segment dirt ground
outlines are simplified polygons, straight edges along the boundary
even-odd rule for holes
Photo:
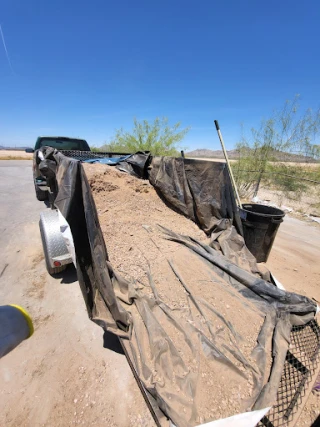
[[[19,427],[94,425],[99,426],[139,426],[148,427],[154,424],[123,354],[112,336],[104,336],[102,329],[88,320],[83,299],[74,273],[71,269],[67,275],[53,279],[45,271],[37,220],[22,225],[17,221],[5,243],[1,246],[0,276],[1,304],[19,303],[29,310],[35,322],[35,335],[23,343],[11,353],[0,360],[0,426]],[[320,227],[315,227],[294,218],[286,217],[280,228],[267,265],[286,289],[305,294],[320,301],[320,244]],[[298,426],[310,426],[319,415],[320,399],[315,395],[311,395],[299,421]],[[9,221],[7,214],[1,218],[1,234],[6,232],[5,220]],[[30,165],[30,198],[34,198]],[[28,213],[26,206],[21,206],[22,212]],[[5,203],[5,195],[1,203]]]
[[[295,218],[286,217],[284,222],[280,226],[275,242],[268,260],[267,265],[271,271],[287,290],[299,293],[315,299],[320,304],[320,267],[319,263],[320,255],[320,226],[312,226]]]
[[[6,291],[1,300],[1,304],[11,303],[20,304],[28,310],[33,318],[35,329],[34,335],[9,354],[0,360],[0,425],[13,427],[56,426],[60,427],[77,425],[96,426],[133,426],[137,425],[154,426],[153,421],[117,340],[108,334],[104,335],[102,329],[90,321],[86,312],[82,295],[75,277],[75,271],[71,268],[68,274],[54,280],[46,273],[39,236],[38,225],[34,224],[20,231],[24,236],[23,240],[13,239],[6,249],[7,256],[2,261],[3,267],[7,265],[0,280],[1,289]]]
[[[320,205],[319,200],[320,189],[316,186],[307,193],[302,194],[300,199],[295,198],[294,195],[290,196],[290,194],[285,195],[283,192],[262,187],[259,189],[258,198],[261,200],[266,201],[270,204],[273,204],[283,209],[289,208],[293,210],[289,214],[289,215],[297,218],[315,223],[317,222],[311,220],[306,216],[314,216],[318,218],[320,217]]]
[[[0,160],[30,160],[33,158],[33,154],[31,153],[27,153],[23,150],[0,150]]]

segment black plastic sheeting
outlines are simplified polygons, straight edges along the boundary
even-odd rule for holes
[[[249,409],[257,409],[272,405],[275,399],[290,340],[290,333],[293,325],[303,325],[313,319],[316,311],[316,303],[306,297],[281,290],[270,283],[268,271],[259,266],[244,244],[238,209],[235,202],[226,164],[164,157],[151,159],[150,154],[139,153],[117,167],[137,177],[146,178],[149,172],[149,178],[159,195],[172,207],[198,224],[212,238],[209,246],[188,237],[179,235],[169,230],[163,229],[164,236],[190,251],[190,257],[203,262],[237,291],[239,295],[254,304],[264,318],[263,325],[257,338],[257,344],[253,354],[256,365],[254,370],[244,361],[244,365],[254,373],[255,392]],[[214,360],[221,361],[229,366],[228,352],[239,359],[236,350],[215,347],[209,339],[190,327],[189,323],[183,324],[183,319],[175,320],[174,314],[160,299],[150,277],[150,283],[155,298],[140,297],[128,282],[119,276],[110,263],[89,184],[80,162],[66,157],[53,149],[42,149],[47,163],[53,161],[51,170],[55,169],[58,192],[54,203],[69,223],[73,236],[77,261],[77,273],[89,317],[103,328],[129,340],[134,358],[133,363],[141,381],[163,411],[177,426],[196,425],[197,409],[194,403],[185,415],[183,410],[189,400],[195,401],[197,377],[188,376],[180,379],[179,392],[174,392],[170,380],[170,366],[185,367],[171,342],[164,355],[170,363],[157,365],[157,369],[163,369],[163,377],[168,379],[166,385],[158,384],[156,379],[149,380],[160,351],[159,333],[166,343],[170,343],[164,331],[158,326],[157,315],[159,309],[180,330],[184,332],[193,352],[193,341],[201,336],[201,350]],[[266,381],[266,341],[272,341],[272,368]],[[190,299],[200,312],[207,303],[190,294]],[[152,363],[143,357],[147,350],[152,353]],[[148,334],[151,347],[145,347],[144,334]],[[172,269],[183,284],[183,280],[172,263]]]
[[[235,226],[239,234],[242,234],[242,227],[226,165],[225,163],[218,163],[189,159],[161,157],[153,160],[149,178],[151,183],[156,189],[158,193],[180,212],[197,223],[200,228],[208,234],[211,234],[213,230],[218,231],[225,229],[232,224]]]

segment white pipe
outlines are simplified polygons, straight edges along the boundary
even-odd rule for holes
[[[239,207],[242,208],[241,200],[240,199],[237,188],[232,171],[228,157],[225,147],[221,132],[220,131],[219,125],[217,120],[214,120],[214,121],[216,128],[220,141],[225,158],[227,165],[230,177],[235,193],[238,204]]]

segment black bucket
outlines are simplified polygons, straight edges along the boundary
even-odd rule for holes
[[[244,204],[240,210],[240,215],[242,222],[246,246],[255,257],[258,262],[266,262],[270,252],[280,224],[283,220],[285,213],[281,210],[273,207],[257,204]]]

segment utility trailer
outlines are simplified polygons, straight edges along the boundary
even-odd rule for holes
[[[252,417],[248,416],[248,421],[245,425],[255,425],[269,427],[291,426],[295,425],[319,372],[320,344],[320,328],[315,318],[304,325],[292,327],[290,338],[290,347],[286,355],[277,395],[277,401],[268,411],[265,415],[261,416],[254,421],[254,412]],[[40,229],[47,268],[50,275],[63,271],[69,263],[75,262],[75,256],[73,252],[74,244],[71,233],[68,234],[68,224],[55,206],[56,189],[53,176],[48,178],[47,174],[48,189],[50,193],[50,208],[40,214]],[[162,427],[173,424],[161,410],[156,400],[147,390],[141,380],[134,364],[134,356],[127,339],[119,339],[127,359],[141,391],[157,426]],[[119,157],[119,153],[76,152],[70,151],[60,152],[65,156],[80,161],[107,158],[111,160]],[[241,420],[236,418],[220,425],[227,426],[237,425]],[[219,421],[212,421],[212,426],[219,427]]]

